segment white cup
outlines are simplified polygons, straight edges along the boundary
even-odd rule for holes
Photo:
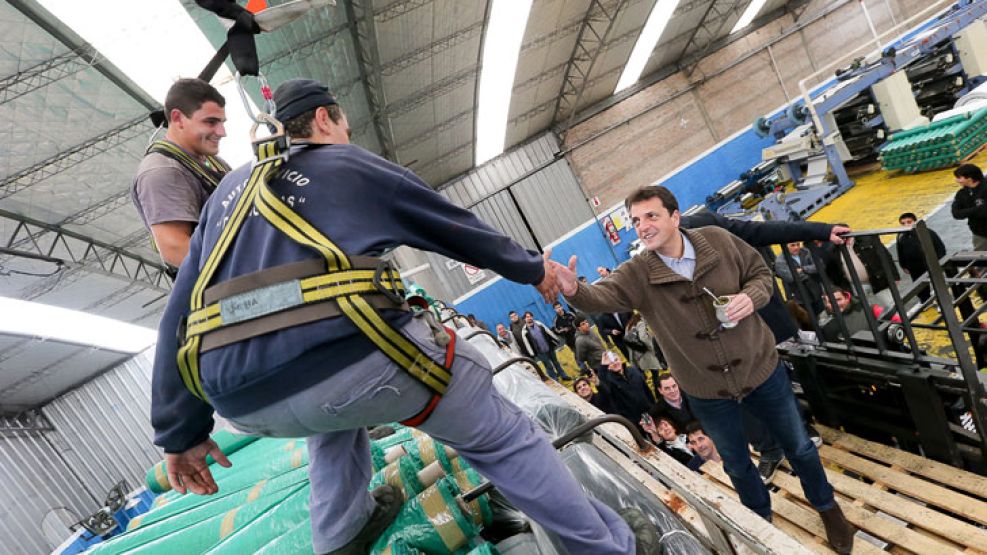
[[[725,296],[721,296],[716,298],[713,303],[717,319],[720,321],[723,328],[728,329],[735,327],[737,323],[730,320],[730,319],[727,315],[726,308],[729,304],[731,300],[730,297]]]

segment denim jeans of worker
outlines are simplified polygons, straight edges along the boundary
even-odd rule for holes
[[[761,421],[780,444],[793,469],[798,476],[807,499],[819,511],[830,509],[835,505],[833,490],[826,477],[816,447],[809,438],[798,411],[794,394],[784,364],[780,362],[769,378],[740,401],[725,399],[703,399],[688,395],[692,412],[701,422],[706,433],[714,442],[723,461],[724,470],[730,478],[743,504],[764,518],[770,518],[771,508],[768,491],[750,458],[741,412],[741,404]]]
[[[535,359],[543,364],[549,376],[554,380],[559,381],[562,379],[569,379],[569,377],[564,370],[560,363],[554,350],[550,350],[543,353],[539,353],[535,355]]]
[[[575,554],[626,554],[635,552],[634,534],[614,510],[586,495],[553,448],[546,434],[493,387],[489,363],[466,341],[458,340],[452,371],[453,379],[445,395],[420,429],[458,452],[459,456],[490,481],[521,511],[558,536],[568,551]],[[248,415],[230,419],[235,426],[249,432],[282,437],[307,437],[311,491],[310,501],[313,547],[318,554],[333,550],[350,542],[367,522],[375,506],[367,488],[371,475],[370,441],[365,427],[407,419],[418,413],[431,397],[430,391],[378,351],[358,363],[342,369],[331,368],[332,352],[312,352],[300,358],[298,363],[326,366],[327,379],[311,388]],[[401,330],[435,360],[444,360],[445,349],[437,346],[426,323],[416,317]]]
[[[743,421],[744,432],[754,450],[759,453],[761,459],[766,460],[779,461],[784,458],[784,452],[780,445],[774,438],[766,425],[753,415],[748,408],[741,404],[741,410]]]

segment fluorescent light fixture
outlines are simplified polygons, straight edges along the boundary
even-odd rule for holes
[[[520,49],[533,0],[493,0],[483,45],[483,59],[478,98],[475,164],[479,165],[503,153],[511,97]]]
[[[642,31],[637,40],[628,61],[624,67],[613,94],[615,94],[629,87],[638,81],[644,69],[651,54],[658,43],[680,0],[658,0],[654,6]]]
[[[167,90],[178,77],[196,77],[216,51],[178,0],[163,1],[105,0],[90,2],[75,0],[39,0],[41,5],[98,50],[100,54],[117,67],[153,98],[162,103]],[[252,123],[247,116],[229,70],[223,65],[212,82],[226,99],[227,135],[221,142],[221,156],[234,167],[251,160],[249,130]],[[254,86],[256,82],[248,78],[245,85]]]
[[[730,32],[731,34],[748,26],[758,14],[766,2],[766,0],[752,0],[736,24]]]
[[[157,340],[157,332],[151,329],[104,317],[92,315],[84,312],[33,302],[4,297],[0,297],[0,334],[34,337],[42,339],[94,347],[101,349],[126,353],[138,353],[151,346]]]

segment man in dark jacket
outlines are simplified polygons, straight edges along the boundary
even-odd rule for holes
[[[574,323],[577,331],[576,340],[576,346],[574,354],[577,366],[583,369],[583,373],[590,373],[596,368],[604,353],[605,349],[599,339],[593,332],[589,320],[585,317],[577,317]]]
[[[601,313],[596,316],[596,322],[600,333],[604,340],[609,337],[625,358],[629,360],[629,352],[624,341],[625,329],[626,324],[631,318],[633,312],[618,312],[616,313]]]
[[[951,210],[953,218],[960,220],[966,219],[973,236],[973,249],[978,251],[987,250],[987,187],[984,183],[984,177],[980,168],[972,164],[963,164],[953,171],[956,183],[962,186],[955,196]]]
[[[556,315],[553,325],[553,331],[563,339],[568,347],[575,353],[576,347],[576,326],[575,324],[576,316],[573,312],[565,310],[561,303],[555,302],[554,308]]]
[[[643,414],[647,414],[654,402],[653,398],[642,373],[634,367],[625,367],[623,363],[615,353],[607,351],[601,360],[601,364],[596,373],[599,378],[599,390],[611,412],[623,416],[638,426]]]
[[[555,350],[562,344],[562,340],[541,322],[534,319],[533,314],[529,311],[524,314],[524,325],[521,329],[521,340],[519,344],[522,351],[525,355],[542,363],[549,376],[556,381],[574,379],[566,374],[558,359]]]
[[[897,238],[897,249],[900,267],[911,277],[913,282],[917,281],[928,272],[928,267],[917,236],[916,231],[912,230],[899,234]],[[935,251],[936,257],[941,259],[946,253],[945,245],[937,233],[929,228],[929,232]],[[918,219],[913,213],[905,212],[899,218],[899,222],[902,227],[912,228]],[[919,297],[923,302],[929,298],[930,294],[929,288],[925,288],[919,293]]]

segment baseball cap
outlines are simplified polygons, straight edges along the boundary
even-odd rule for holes
[[[312,79],[292,79],[283,83],[275,90],[273,98],[277,108],[276,115],[278,120],[285,122],[317,107],[338,104],[334,96],[328,87]]]

